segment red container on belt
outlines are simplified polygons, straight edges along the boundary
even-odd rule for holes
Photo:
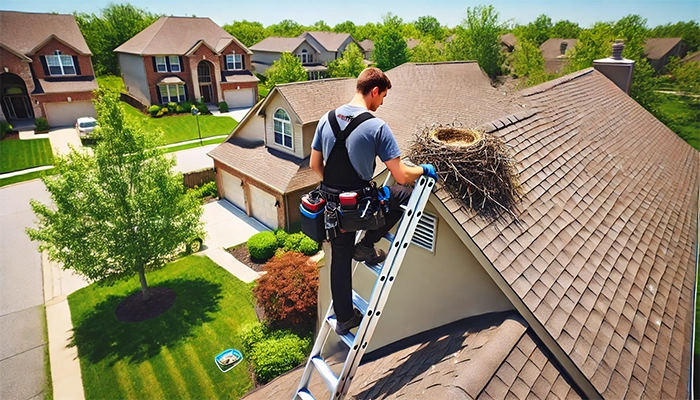
[[[319,197],[315,198],[311,198],[308,194],[302,196],[301,201],[304,207],[311,212],[318,212],[323,208],[325,204],[325,200]]]
[[[354,192],[344,192],[339,195],[339,201],[341,205],[342,206],[354,206],[358,203],[357,202],[358,193]]]

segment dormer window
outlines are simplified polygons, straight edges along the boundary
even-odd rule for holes
[[[58,75],[76,75],[76,69],[73,60],[72,56],[63,54],[58,50],[54,52],[54,55],[49,55],[45,56],[49,72],[51,76]]]
[[[157,72],[167,72],[167,67],[166,63],[165,56],[157,56],[155,57],[156,63]]]
[[[274,139],[275,143],[288,148],[291,149],[293,148],[292,133],[292,126],[291,121],[287,112],[284,109],[280,108],[275,111],[273,119],[274,131]]]
[[[233,53],[235,54],[226,55],[226,62],[227,70],[241,70],[243,69],[242,60],[242,56],[241,54],[237,54]]]

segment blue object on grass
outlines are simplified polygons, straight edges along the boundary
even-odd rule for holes
[[[243,357],[242,353],[235,349],[228,349],[215,356],[215,362],[217,366],[221,371],[225,373],[232,369],[242,361]],[[228,360],[232,360],[231,361],[227,363]]]

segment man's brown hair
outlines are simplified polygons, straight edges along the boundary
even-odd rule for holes
[[[357,79],[356,90],[364,95],[369,94],[374,87],[378,87],[380,93],[392,87],[390,80],[379,68],[371,67],[362,71]]]

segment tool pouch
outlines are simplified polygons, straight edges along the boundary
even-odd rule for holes
[[[340,227],[343,231],[350,232],[355,232],[361,230],[375,230],[384,226],[385,222],[384,211],[379,203],[371,197],[366,197],[357,203],[356,207],[351,209],[347,209],[343,207],[339,208],[338,217]]]

